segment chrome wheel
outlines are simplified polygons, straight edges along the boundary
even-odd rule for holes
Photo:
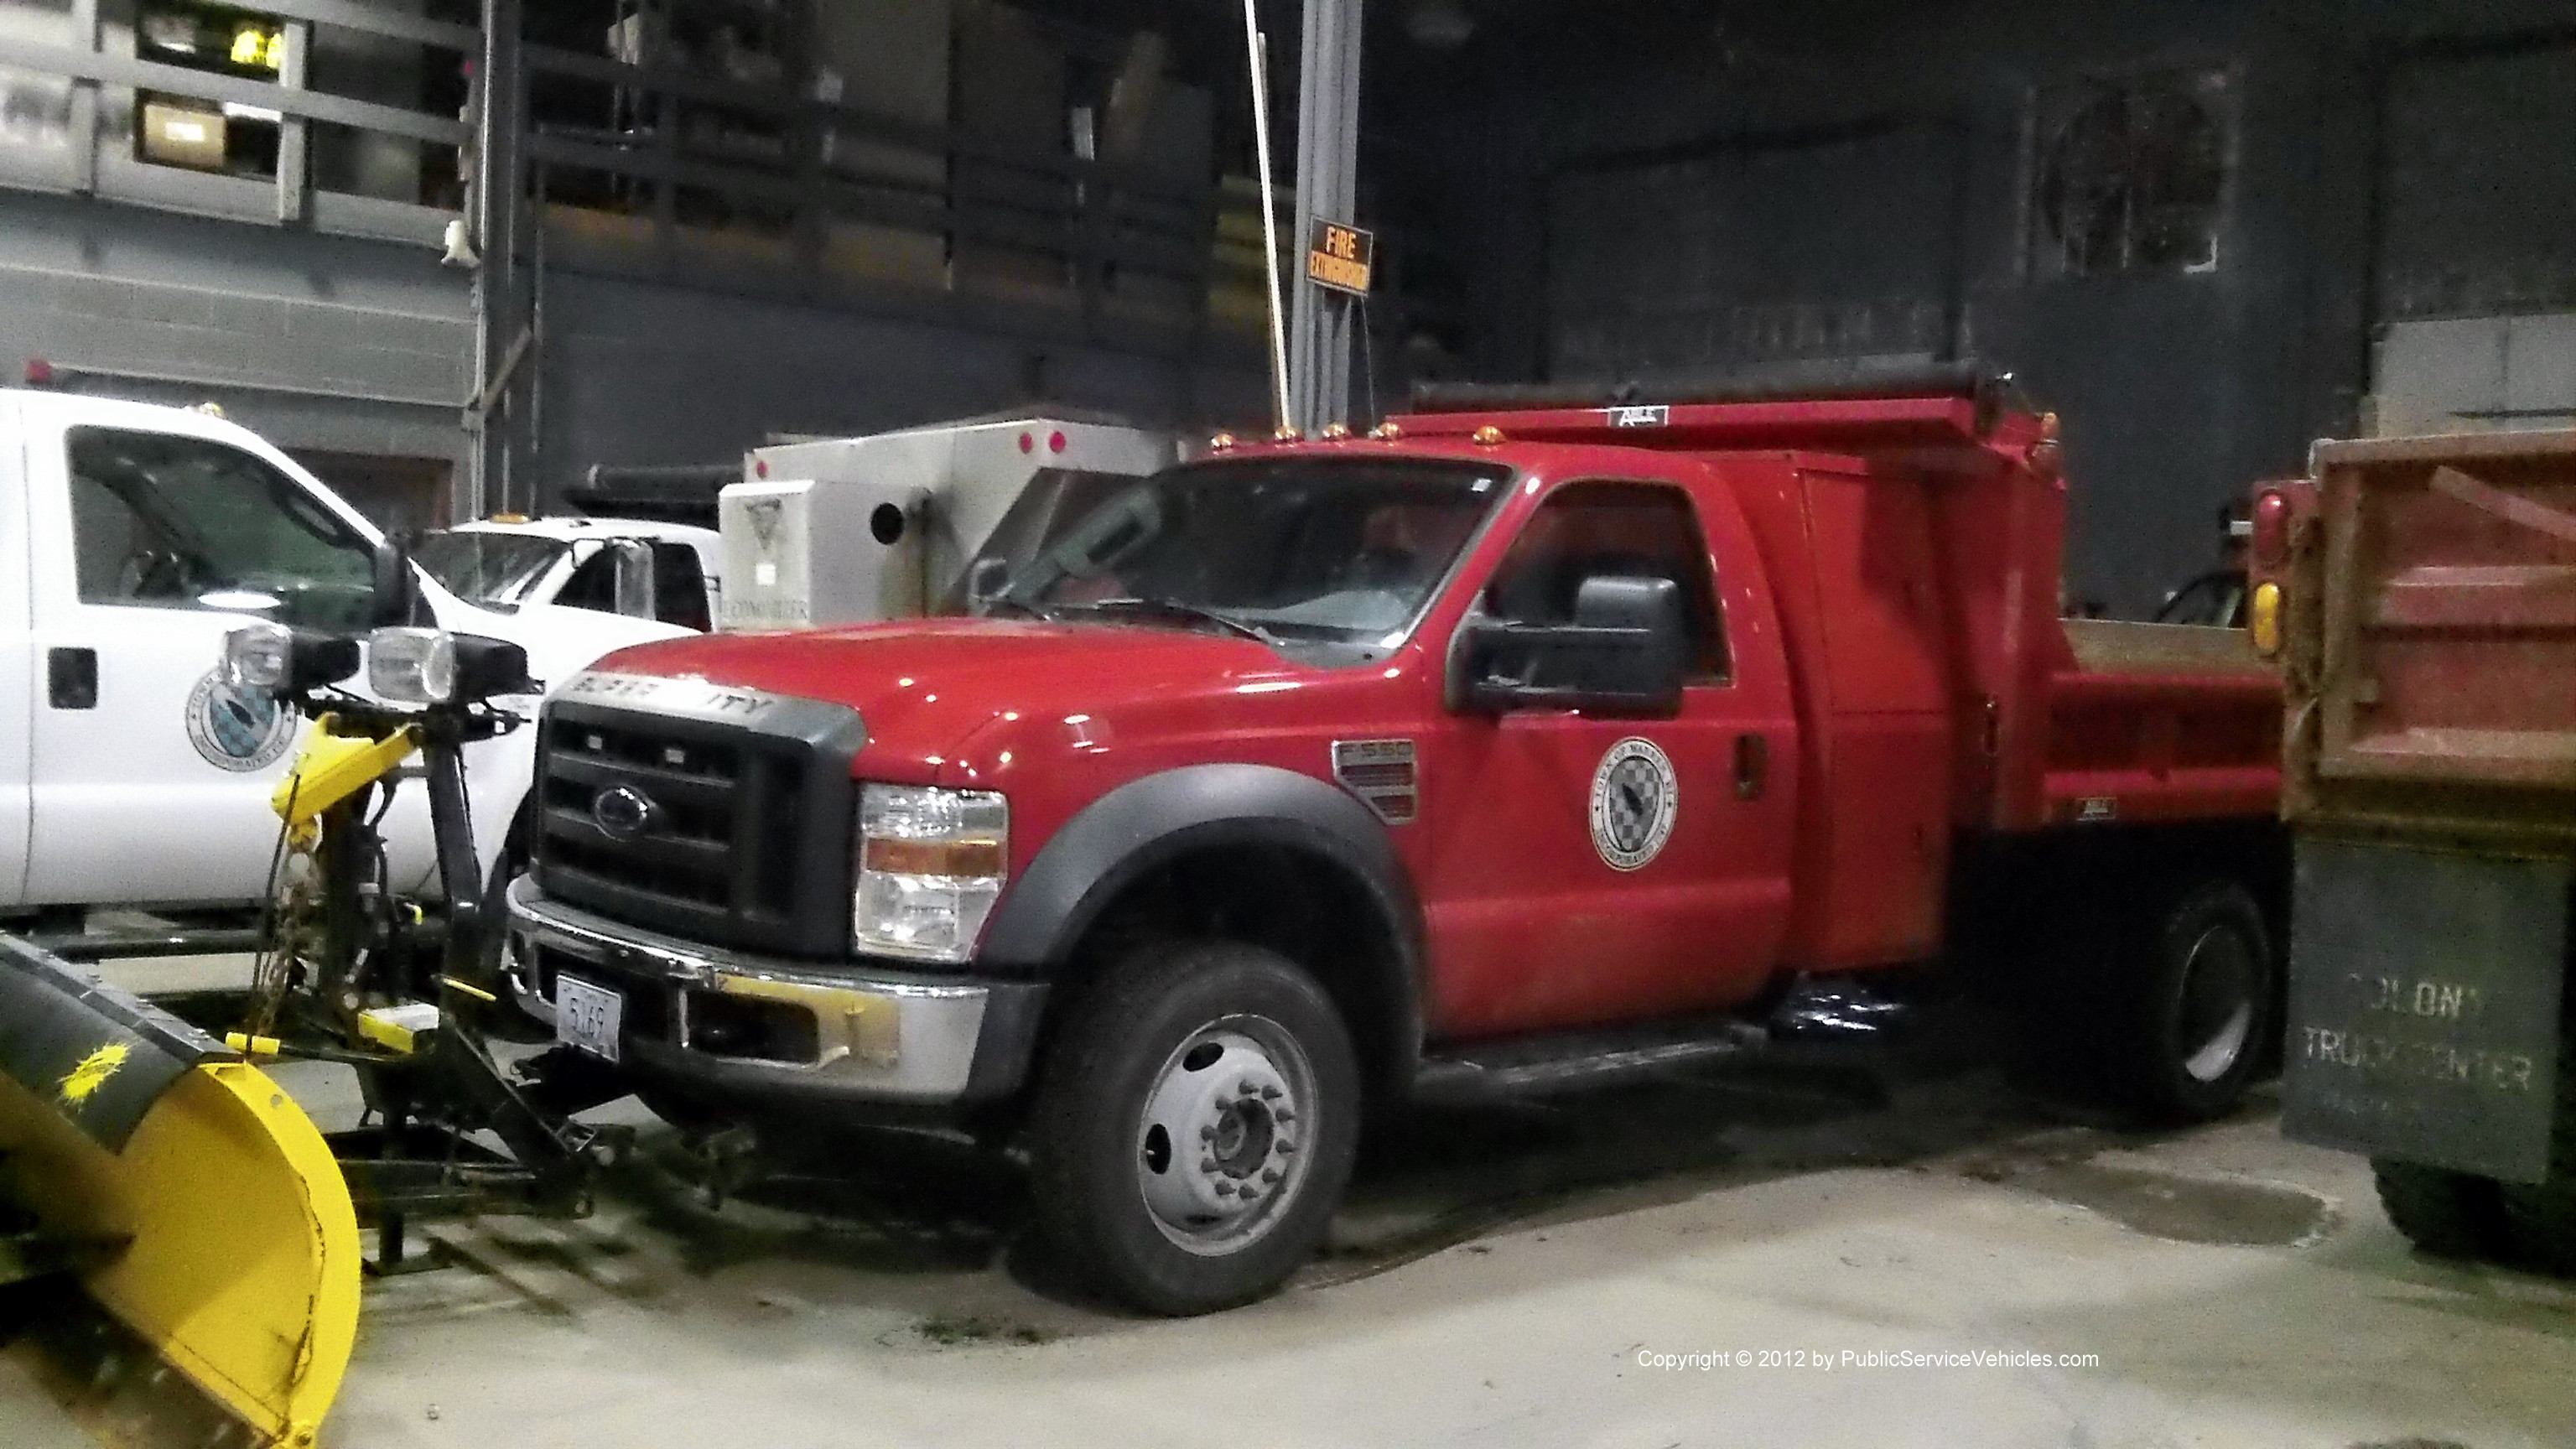
[[[2261,975],[2252,944],[2227,927],[2214,925],[2203,932],[2188,951],[2183,968],[2179,1026],[2175,1037],[2182,1051],[2182,1069],[2198,1083],[2215,1083],[2228,1075],[2248,1050],[2260,1004],[2257,997]]]
[[[1304,1184],[1311,1155],[1301,1150],[1314,1136],[1315,1076],[1305,1052],[1286,1030],[1263,1016],[1238,1016],[1208,1024],[1186,1038],[1157,1072],[1138,1126],[1135,1153],[1137,1182],[1156,1226],[1172,1244],[1204,1257],[1234,1253],[1266,1235]]]

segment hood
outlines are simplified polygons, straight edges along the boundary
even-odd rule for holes
[[[1262,681],[1310,677],[1316,672],[1248,639],[1161,626],[982,619],[926,619],[813,631],[699,636],[623,650],[598,662],[597,669],[685,678],[849,705],[861,712],[874,756],[914,759],[935,770],[943,751],[994,719],[1082,712],[1103,714],[1150,701],[1234,692]]]
[[[528,656],[530,675],[550,691],[606,653],[641,643],[678,637],[695,637],[694,631],[653,620],[553,605],[528,605],[513,613],[502,613],[463,601],[423,575],[421,579],[423,595],[438,626],[456,633],[478,635],[521,645]]]

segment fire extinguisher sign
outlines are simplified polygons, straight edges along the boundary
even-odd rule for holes
[[[1354,295],[1366,295],[1370,289],[1374,248],[1374,234],[1356,227],[1318,219],[1315,223],[1306,264],[1306,275],[1316,285]]]

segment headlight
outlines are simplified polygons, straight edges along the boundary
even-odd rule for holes
[[[346,636],[296,629],[264,621],[227,632],[221,665],[224,682],[236,689],[279,696],[298,694],[338,683],[356,672],[359,661],[356,641]]]
[[[454,636],[433,628],[391,627],[372,631],[368,645],[370,686],[375,694],[390,702],[416,704],[445,703],[454,696],[457,670]]]
[[[222,675],[226,684],[236,689],[260,693],[276,693],[289,677],[293,632],[285,625],[259,622],[226,633]]]
[[[431,628],[387,627],[371,632],[368,647],[370,685],[377,696],[390,702],[422,705],[482,700],[497,695],[532,692],[524,650],[515,644],[473,635],[458,635]]]
[[[1000,793],[864,783],[858,810],[857,871],[852,940],[857,951],[952,963],[966,961],[1007,878],[1008,807]]]

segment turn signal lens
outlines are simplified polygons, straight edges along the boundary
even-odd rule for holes
[[[2256,566],[2267,569],[2278,568],[2287,556],[2289,502],[2278,489],[2265,489],[2256,498],[2252,506],[2252,550]]]
[[[2257,586],[2252,595],[2249,606],[2249,627],[2257,653],[2266,658],[2274,657],[2279,651],[2282,643],[2281,626],[2282,591],[2277,584],[2268,581]]]
[[[1484,446],[1495,446],[1505,442],[1505,434],[1498,426],[1487,424],[1476,428],[1471,436],[1474,443]]]
[[[997,793],[863,783],[857,822],[858,866],[851,941],[857,952],[949,963],[966,962],[1007,879],[1008,809],[1005,797]]]

